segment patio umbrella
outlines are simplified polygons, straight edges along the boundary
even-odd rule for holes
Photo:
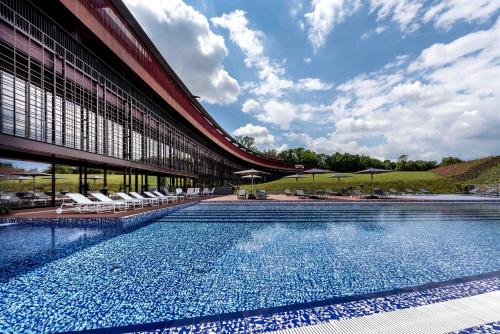
[[[328,177],[331,178],[337,178],[338,182],[340,182],[340,179],[343,178],[348,178],[353,176],[341,173],[337,173],[335,174],[334,174]]]
[[[301,172],[303,173],[301,174],[312,174],[313,180],[313,189],[314,193],[316,189],[315,186],[315,175],[317,174],[321,174],[330,173],[333,171],[323,169],[315,168]]]
[[[29,180],[30,181],[34,180],[30,177],[20,176],[17,178],[15,179],[19,181],[20,184],[23,181]]]
[[[99,179],[104,179],[102,178],[104,177],[95,175],[91,175],[86,177],[88,178],[86,179],[90,179],[94,181],[94,185],[95,183],[95,181]]]
[[[392,170],[382,169],[372,168],[370,168],[368,169],[356,172],[353,174],[370,174],[371,178],[371,193],[373,196],[373,175],[376,174],[380,174],[384,173],[393,172]]]
[[[35,178],[38,176],[51,176],[51,174],[39,172],[20,172],[16,173],[11,174],[13,175],[20,176],[18,179],[21,184],[22,180],[26,180],[31,179],[33,182],[33,188],[35,188]],[[25,179],[21,179],[22,176]]]
[[[251,183],[251,193],[253,193],[253,187],[254,183],[253,182],[254,178],[250,176],[269,175],[271,174],[269,173],[253,169],[248,169],[250,170],[246,170],[235,172],[233,173],[237,175],[247,176],[251,177],[252,182]]]
[[[298,179],[301,178],[306,178],[306,176],[299,174],[293,174],[295,175],[289,175],[284,177],[287,178],[295,178],[296,180],[297,183],[298,181]]]
[[[244,175],[246,176],[242,176],[242,179],[257,179],[262,178],[262,176],[256,175]]]

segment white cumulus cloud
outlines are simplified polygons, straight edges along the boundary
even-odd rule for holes
[[[218,104],[225,104],[235,102],[240,92],[239,83],[224,68],[222,61],[228,54],[223,37],[212,32],[206,17],[181,0],[151,0],[147,1],[125,0],[126,4],[148,34],[168,62],[193,93],[200,96],[204,102]]]
[[[264,147],[268,148],[273,146],[276,142],[275,138],[269,131],[266,127],[255,125],[249,123],[237,129],[233,133],[234,136],[249,136],[255,138],[255,143],[257,146]]]
[[[308,37],[312,45],[315,52],[317,52],[325,43],[327,37],[336,24],[341,23],[361,6],[361,0],[311,0],[312,10],[304,15],[306,21],[309,27],[308,32]]]

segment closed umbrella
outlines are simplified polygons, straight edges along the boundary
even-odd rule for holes
[[[324,169],[314,168],[301,172],[304,174],[312,174],[313,180],[313,189],[314,193],[316,191],[315,182],[315,176],[316,174],[320,174],[331,173],[332,171]]]
[[[384,169],[370,168],[368,169],[356,172],[354,173],[357,174],[370,174],[371,178],[371,193],[373,196],[373,175],[376,174],[380,174],[385,173],[392,172],[392,170]]]

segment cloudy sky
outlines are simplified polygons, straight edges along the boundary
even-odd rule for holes
[[[202,103],[221,125],[234,135],[249,135],[255,137],[259,148],[284,148],[301,146],[325,153],[347,152],[368,154],[382,158],[394,159],[403,154],[409,154],[411,158],[436,159],[449,155],[471,158],[500,153],[500,0],[284,0],[280,1],[256,0],[125,0],[128,7],[170,64],[193,93],[202,97]]]

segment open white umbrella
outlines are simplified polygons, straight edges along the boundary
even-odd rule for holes
[[[315,182],[315,176],[316,174],[320,174],[331,173],[332,171],[324,169],[314,168],[302,172],[302,174],[312,174],[313,180],[313,189],[314,193],[316,191]]]
[[[287,178],[295,178],[296,180],[297,183],[298,181],[298,179],[301,178],[306,178],[306,176],[299,174],[293,174],[295,175],[289,175],[284,177]]]
[[[337,178],[338,182],[340,182],[340,179],[343,178],[349,178],[353,176],[350,175],[341,173],[338,173],[334,174],[328,177],[331,178]]]
[[[237,175],[248,176],[252,179],[251,186],[251,194],[253,194],[253,190],[254,182],[253,183],[254,177],[251,176],[268,175],[270,175],[270,173],[265,172],[253,169],[248,169],[250,170],[246,170],[235,172],[233,173]]]
[[[370,168],[368,169],[356,172],[354,173],[357,174],[370,174],[371,178],[371,193],[373,196],[373,175],[376,174],[380,174],[384,173],[393,172],[392,170],[384,169]]]
[[[256,175],[246,175],[241,177],[243,178],[241,179],[258,179],[262,178],[262,176]]]

